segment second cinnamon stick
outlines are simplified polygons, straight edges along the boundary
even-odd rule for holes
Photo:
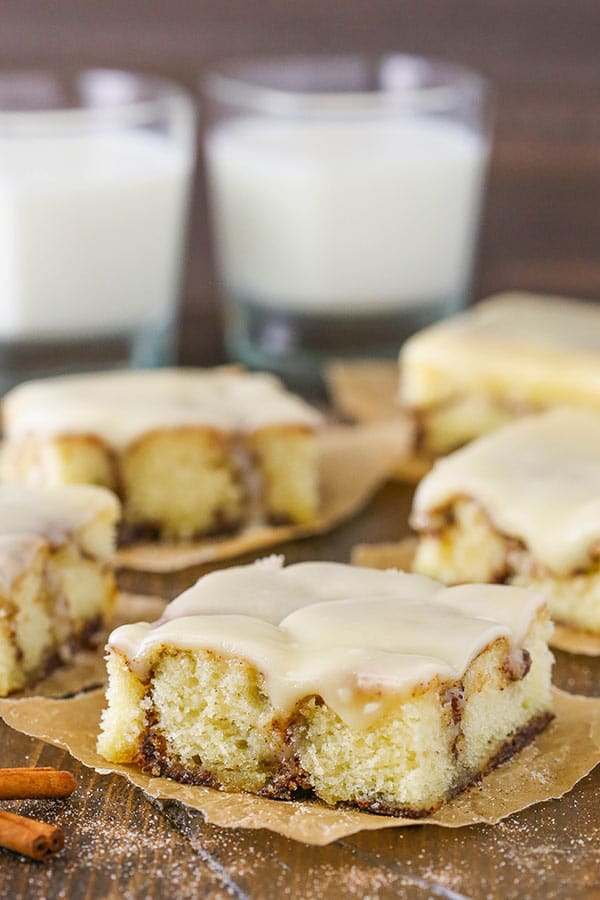
[[[57,770],[52,768],[0,768],[0,800],[25,799],[50,799],[67,797],[75,790],[76,782],[71,772]]]
[[[64,845],[64,836],[61,830],[56,826],[0,810],[0,846],[39,861],[60,850]]]

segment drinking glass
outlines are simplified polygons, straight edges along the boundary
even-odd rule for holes
[[[293,381],[312,381],[327,358],[345,356],[387,356],[396,354],[402,341],[411,333],[461,307],[469,296],[490,139],[490,97],[483,78],[459,66],[407,55],[388,55],[375,58],[360,56],[288,58],[230,62],[214,67],[205,84],[207,123],[205,150],[218,271],[226,314],[226,337],[230,355],[252,366],[274,369]]]
[[[69,73],[0,71],[0,269],[3,299],[0,305],[0,389],[26,378],[65,371],[128,365],[154,365],[172,361],[190,188],[195,151],[195,108],[192,99],[179,86],[159,78],[121,71],[91,70]]]

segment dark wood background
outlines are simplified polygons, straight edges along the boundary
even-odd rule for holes
[[[514,286],[600,299],[600,0],[369,0],[80,0],[1,0],[0,5],[0,57],[2,66],[85,65],[126,67],[165,73],[197,92],[202,74],[213,60],[228,56],[268,53],[395,49],[435,55],[468,64],[489,76],[498,94],[496,139],[483,231],[476,296]],[[194,205],[184,302],[183,361],[212,363],[221,357],[216,295],[211,264],[201,172]]]

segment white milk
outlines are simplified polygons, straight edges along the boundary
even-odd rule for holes
[[[485,139],[457,123],[405,117],[395,121],[302,122],[241,119],[219,126],[209,136],[206,146],[222,278],[229,293],[270,307],[297,312],[378,312],[461,300],[468,287],[487,151]]]
[[[0,137],[0,283],[3,291],[0,306],[0,339],[31,340],[127,333],[141,324],[169,321],[177,298],[180,261],[191,161],[189,155],[161,135],[119,132],[42,138]]]

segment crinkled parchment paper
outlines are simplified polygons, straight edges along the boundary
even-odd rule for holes
[[[317,802],[275,801],[248,794],[232,794],[205,787],[183,785],[166,778],[147,775],[131,766],[111,765],[96,753],[95,744],[100,714],[104,704],[103,692],[99,690],[66,700],[37,699],[0,700],[0,716],[13,728],[66,749],[78,760],[102,773],[120,773],[153,798],[177,800],[203,813],[206,821],[223,827],[267,829],[306,843],[320,845],[360,831],[419,824],[434,824],[451,828],[478,823],[494,824],[505,817],[534,804],[561,797],[600,762],[600,699],[578,697],[556,690],[554,696],[556,718],[535,741],[510,760],[485,777],[482,782],[466,791],[429,818],[412,820],[375,815],[348,809],[331,809]]]
[[[327,366],[325,376],[332,402],[337,412],[354,421],[362,422],[399,417],[403,415],[397,404],[399,370],[396,362],[389,360],[366,360],[362,361],[335,361]]]
[[[409,537],[397,543],[363,544],[355,546],[352,552],[352,564],[380,569],[396,568],[402,570],[411,571],[417,540],[413,537]],[[556,623],[550,642],[551,646],[570,653],[591,656],[600,656],[600,636],[590,634]]]
[[[595,635],[579,631],[564,625],[559,624],[555,624],[555,628],[550,642],[553,647],[570,653],[588,656],[600,656],[600,635]]]
[[[412,566],[417,544],[417,539],[411,536],[397,542],[365,544],[356,545],[352,550],[351,561],[353,565],[362,566],[378,569],[397,569],[408,572],[412,571]]]
[[[399,408],[396,398],[398,391],[398,366],[395,361],[383,360],[367,360],[363,361],[342,361],[331,363],[326,370],[325,377],[333,407],[337,413],[346,419],[359,423],[388,420],[411,422],[411,417]],[[416,484],[429,470],[432,463],[412,452],[396,466],[393,474],[394,478]]]
[[[62,665],[31,687],[15,695],[20,698],[25,697],[52,697],[57,698],[71,696],[85,690],[105,684],[106,678],[106,668],[103,649],[104,641],[102,634],[98,640],[98,646],[94,649],[78,651],[68,663]],[[106,630],[106,637],[117,625],[141,621],[152,621],[160,617],[167,601],[159,598],[125,593],[118,594],[113,617]]]
[[[322,501],[319,517],[312,523],[304,525],[275,526],[260,526],[245,529],[235,535],[174,544],[144,543],[121,549],[117,555],[117,567],[153,573],[168,573],[237,556],[254,551],[259,551],[286,541],[325,532],[358,512],[386,480],[391,477],[398,463],[408,455],[413,441],[413,427],[405,418],[394,421],[376,422],[354,427],[342,426],[331,426],[324,429],[319,436],[320,450],[320,477]]]

